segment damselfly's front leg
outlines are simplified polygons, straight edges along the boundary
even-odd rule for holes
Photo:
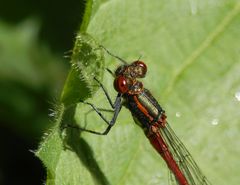
[[[99,135],[104,135],[108,134],[108,133],[112,127],[115,123],[118,115],[121,109],[122,105],[122,96],[119,92],[118,94],[114,102],[114,104],[112,101],[104,86],[103,87],[102,83],[95,78],[94,78],[99,84],[105,95],[107,99],[113,110],[113,116],[111,120],[110,121],[105,118],[102,114],[100,109],[97,108],[94,104],[87,102],[82,101],[80,102],[88,105],[91,106],[94,111],[101,117],[104,122],[108,124],[108,126],[103,132],[99,132],[91,130],[68,124],[67,123],[67,127],[78,129],[82,131],[84,131]]]

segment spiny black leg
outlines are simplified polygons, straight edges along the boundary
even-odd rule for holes
[[[82,128],[85,128],[87,124],[87,118],[88,114],[94,111],[95,113],[95,110],[93,109],[91,109],[85,113],[84,116],[84,127]],[[104,112],[109,112],[114,113],[114,110],[110,109],[101,108],[97,108],[99,111]]]
[[[114,124],[115,124],[117,117],[118,116],[122,106],[121,97],[122,96],[117,96],[117,97],[115,101],[115,105],[114,114],[111,120],[111,121],[106,120],[99,110],[92,104],[87,102],[82,102],[89,105],[93,108],[93,110],[97,112],[97,113],[108,125],[108,126],[105,130],[104,132],[98,132],[90,130],[83,128],[81,128],[77,126],[69,125],[69,124],[65,126],[65,128],[69,128],[67,127],[78,129],[82,131],[84,131],[94,134],[100,135],[104,135],[108,134],[108,133]]]
[[[113,114],[114,111],[115,110],[102,108],[97,107],[98,110],[104,112],[112,112]],[[87,114],[91,112],[95,110],[92,109],[90,110],[85,114]]]
[[[105,95],[106,96],[109,103],[113,109],[115,109],[116,103],[117,98],[116,98],[115,102],[113,103],[107,91],[101,82],[95,77],[94,76],[94,81],[95,79],[98,84],[99,84],[103,91]],[[122,94],[118,93],[117,97],[119,97],[122,96],[120,95]]]
[[[113,54],[102,45],[98,45],[105,50],[108,54],[115,58],[116,58],[120,61],[125,64],[127,64],[127,62],[123,59]]]
[[[98,135],[106,135],[109,131],[110,130],[108,125],[107,129],[103,132],[101,133],[102,132],[92,131],[94,130],[89,130],[84,128],[80,128],[80,127],[67,124],[64,128],[72,128],[77,129],[82,131],[87,132]],[[107,132],[105,131],[108,130]]]
[[[109,125],[110,123],[102,114],[98,109],[99,108],[95,107],[95,105],[91,103],[87,102],[80,101],[83,103],[91,106],[96,113]]]
[[[87,102],[81,101],[82,103],[90,105],[101,118],[109,125],[113,124],[111,122],[114,120],[116,120],[116,118],[121,109],[122,105],[122,96],[119,92],[118,94],[115,101],[113,105],[114,109],[113,107],[114,114],[113,117],[111,121],[108,121],[101,113],[94,104]]]
[[[115,77],[115,74],[108,68],[106,68],[107,71],[114,77]]]

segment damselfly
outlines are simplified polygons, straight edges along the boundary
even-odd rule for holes
[[[168,167],[174,176],[174,181],[181,185],[210,185],[210,183],[202,173],[195,161],[193,159],[188,151],[176,135],[166,120],[167,117],[165,112],[152,95],[148,89],[144,88],[143,83],[138,79],[144,78],[147,72],[147,67],[145,63],[139,60],[133,62],[129,64],[121,58],[110,53],[107,49],[102,46],[105,51],[112,56],[118,59],[122,64],[116,70],[114,74],[109,70],[115,78],[114,83],[114,88],[118,93],[114,103],[111,99],[102,83],[95,78],[104,92],[113,110],[113,118],[109,121],[101,114],[101,110],[97,108],[94,104],[87,102],[81,102],[91,106],[96,112],[108,125],[108,126],[104,132],[98,132],[69,125],[69,127],[77,128],[88,132],[100,135],[106,135],[115,123],[122,106],[124,106],[129,109],[136,123],[143,129],[146,136],[152,145],[165,161]]]

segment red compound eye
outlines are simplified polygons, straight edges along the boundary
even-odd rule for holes
[[[139,77],[144,77],[145,76],[147,71],[147,67],[145,63],[141,61],[135,61],[134,63],[133,61],[133,65],[141,69],[138,73],[139,75]]]
[[[115,90],[121,93],[126,93],[129,89],[128,90],[127,79],[126,81],[125,77],[121,76],[118,76],[114,81],[114,86]]]

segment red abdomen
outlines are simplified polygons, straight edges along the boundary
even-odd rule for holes
[[[158,123],[156,123],[151,126],[150,131],[149,131],[147,136],[149,140],[152,145],[162,157],[165,161],[167,163],[168,167],[173,173],[174,174],[177,181],[178,181],[179,185],[189,185],[186,178],[183,173],[180,169],[178,165],[174,159],[166,144],[164,140],[160,134],[159,130],[159,126],[162,126]]]

